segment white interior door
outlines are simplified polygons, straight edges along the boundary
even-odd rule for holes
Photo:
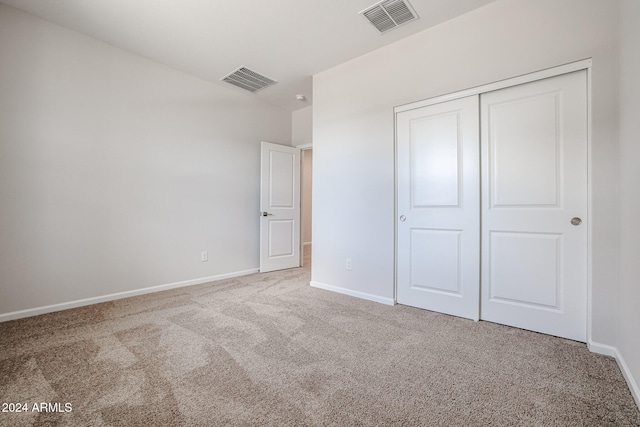
[[[481,319],[586,342],[587,284],[587,88],[586,70],[564,75],[481,95],[482,163],[482,286]]]
[[[398,208],[397,231],[397,303],[404,304],[477,320],[479,315],[480,211],[479,200],[479,114],[478,95],[398,113],[396,118],[397,132],[398,184],[397,204]]]
[[[261,149],[260,244],[260,272],[266,272],[301,266],[300,265],[300,150],[294,147],[262,142]]]

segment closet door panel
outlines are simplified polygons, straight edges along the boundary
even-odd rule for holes
[[[587,226],[587,123],[586,71],[581,71],[481,95],[482,195],[482,286],[481,319],[586,342]]]
[[[398,303],[473,319],[479,319],[479,147],[478,96],[465,98],[398,113],[396,118],[397,132],[398,183],[397,254],[397,299]]]

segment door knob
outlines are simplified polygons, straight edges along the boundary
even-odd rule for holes
[[[401,215],[399,219],[400,219],[401,222],[405,222],[406,221],[406,217],[405,215]]]
[[[575,226],[577,226],[581,224],[582,222],[581,218],[577,217],[575,217],[571,219],[571,224]]]
[[[274,214],[266,212],[262,212],[262,216],[266,217],[267,216],[271,216]]]

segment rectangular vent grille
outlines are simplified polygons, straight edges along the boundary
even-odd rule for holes
[[[360,12],[360,14],[379,30],[380,33],[384,33],[410,21],[417,18],[417,15],[407,0],[384,0]]]
[[[252,93],[277,83],[275,80],[271,79],[245,67],[241,67],[220,79],[223,81],[252,92]]]

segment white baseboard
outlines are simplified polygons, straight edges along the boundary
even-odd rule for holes
[[[386,298],[371,294],[353,290],[336,286],[314,281],[311,281],[310,284],[313,287],[347,295],[388,305],[395,305],[394,299],[390,298]]]
[[[602,354],[614,357],[625,379],[638,408],[640,408],[640,388],[627,365],[622,355],[616,347],[597,343],[591,342],[588,345],[591,352]]]
[[[597,343],[592,341],[588,342],[588,347],[590,351],[599,354],[610,356],[616,358],[617,349],[614,347],[609,345]]]
[[[640,388],[638,384],[632,375],[630,370],[627,365],[624,359],[616,348],[616,355],[615,357],[618,364],[627,383],[639,409],[640,409]]]
[[[58,311],[110,301],[130,297],[172,289],[196,285],[214,281],[218,281],[230,278],[243,276],[251,274],[258,273],[260,269],[256,268],[247,270],[189,280],[139,289],[78,300],[57,304],[0,314],[0,322],[3,322]]]

